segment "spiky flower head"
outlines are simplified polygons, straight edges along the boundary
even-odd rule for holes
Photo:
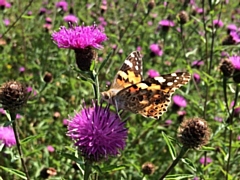
[[[154,8],[155,4],[155,0],[149,0],[148,4],[147,5],[148,11],[152,10]]]
[[[208,143],[210,136],[210,129],[206,121],[202,119],[197,117],[197,118],[186,119],[181,123],[179,128],[178,129],[178,137],[180,141],[183,145],[184,146],[188,148],[197,149]]]
[[[16,141],[13,129],[10,127],[0,127],[0,144],[4,144],[5,146],[10,147],[16,145]]]
[[[75,145],[84,157],[89,160],[94,161],[98,161],[105,158],[108,158],[108,156],[116,156],[120,151],[118,150],[123,150],[126,144],[127,133],[127,129],[124,127],[126,122],[122,122],[118,115],[110,111],[109,107],[102,108],[102,105],[98,105],[97,102],[93,102],[93,107],[86,108],[85,104],[80,112],[76,112],[74,117],[71,117],[68,126],[68,130],[67,134],[75,143]]]
[[[219,68],[225,77],[229,77],[232,76],[232,75],[234,71],[234,67],[232,62],[227,58],[226,58],[222,60],[220,64]]]
[[[143,164],[142,167],[142,173],[146,175],[152,175],[155,171],[156,168],[154,164],[150,162],[147,162]]]
[[[86,26],[82,25],[83,26],[71,26],[68,30],[66,27],[62,26],[58,32],[54,32],[52,35],[53,42],[57,44],[59,48],[65,48],[72,49],[75,51],[76,55],[76,61],[79,68],[80,69],[84,71],[89,71],[92,61],[93,60],[97,59],[97,55],[94,49],[100,49],[104,47],[100,44],[108,39],[107,38],[107,37],[103,30],[99,28],[95,25],[90,26]]]
[[[26,103],[29,96],[26,86],[19,82],[15,81],[11,81],[4,83],[0,88],[0,102],[5,110],[15,110],[20,108]]]
[[[189,21],[189,17],[187,12],[186,11],[182,11],[177,14],[177,19],[179,23],[183,25],[184,24],[185,24]]]
[[[233,78],[234,82],[239,83],[240,83],[240,56],[233,56],[229,57],[229,59],[233,65],[234,69]]]

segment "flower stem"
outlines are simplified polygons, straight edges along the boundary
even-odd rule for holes
[[[16,113],[14,112],[10,112],[11,119],[13,127],[15,137],[16,141],[16,143],[18,151],[21,161],[21,163],[23,167],[27,180],[30,180],[29,173],[28,175],[28,170],[23,158],[23,153],[21,148],[19,135],[17,129],[17,121],[15,121]]]
[[[159,180],[163,180],[167,175],[175,166],[187,151],[188,149],[188,147],[183,146],[181,149],[180,153],[179,154],[175,160],[173,161],[171,165],[164,173],[159,179]]]
[[[99,86],[98,75],[97,74],[93,69],[92,74],[92,80],[95,82],[91,85],[93,85],[94,95],[96,100],[99,102],[100,98],[99,93]]]
[[[228,179],[228,176],[230,168],[231,151],[232,147],[233,136],[233,132],[232,127],[231,127],[233,123],[234,111],[235,106],[237,103],[238,96],[239,92],[239,88],[237,83],[236,85],[236,88],[234,101],[234,105],[233,105],[231,114],[229,118],[229,122],[228,126],[230,127],[229,138],[229,144],[228,153],[229,155],[227,160],[226,175],[226,180]]]
[[[84,176],[84,180],[88,180],[91,173],[91,168],[92,166],[91,161],[90,163],[87,159],[85,162],[85,167]]]

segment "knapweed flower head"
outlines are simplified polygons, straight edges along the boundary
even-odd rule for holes
[[[192,67],[196,67],[197,69],[204,65],[204,61],[200,60],[195,60],[191,63]]]
[[[62,26],[58,32],[56,32],[52,33],[52,38],[53,40],[58,46],[60,48],[79,49],[84,49],[88,47],[92,47],[97,49],[101,49],[102,47],[101,43],[107,40],[107,38],[106,34],[95,25],[90,26],[86,26],[82,25],[83,26],[71,26],[71,27],[67,29],[66,27]]]
[[[206,121],[202,119],[197,117],[198,118],[194,118],[186,119],[181,123],[179,128],[178,129],[178,136],[179,140],[183,145],[184,146],[188,148],[197,149],[208,143],[210,136],[210,129]]]
[[[27,102],[29,95],[29,94],[25,85],[19,82],[15,81],[11,81],[4,83],[0,88],[0,102],[5,110],[15,110],[21,108]]]
[[[57,2],[56,5],[57,8],[61,8],[62,11],[66,12],[68,9],[68,3],[67,2],[62,0],[62,1]]]
[[[227,26],[227,30],[228,34],[233,31],[237,31],[238,28],[237,27],[235,24],[230,24]]]
[[[10,127],[0,127],[0,144],[4,144],[5,146],[10,147],[16,145],[16,141],[13,129]]]
[[[178,95],[174,95],[172,99],[173,99],[174,104],[178,106],[179,107],[186,107],[187,106],[187,102],[185,98],[182,96]]]
[[[233,63],[227,58],[225,58],[221,60],[219,67],[220,71],[222,72],[225,77],[229,77],[232,76],[233,72],[234,74],[234,68]]]
[[[182,25],[187,23],[189,19],[188,13],[185,11],[180,11],[177,15],[177,19],[180,25],[181,23]]]
[[[63,20],[66,22],[70,22],[70,23],[74,24],[78,23],[78,19],[75,15],[71,14],[64,16]]]
[[[215,28],[218,28],[223,27],[224,24],[223,23],[220,19],[215,19],[217,20],[213,20],[213,24]]]
[[[163,52],[162,48],[160,48],[162,47],[157,44],[151,44],[150,47],[151,52],[151,56],[162,56]]]
[[[149,69],[151,70],[148,70],[147,75],[148,73],[148,77],[152,78],[160,76],[159,72],[153,69]]]
[[[145,162],[142,166],[142,170],[141,170],[143,174],[148,175],[152,175],[155,171],[156,168],[154,164],[150,162]]]
[[[161,20],[159,23],[160,28],[159,26],[159,28],[166,32],[169,31],[169,28],[174,26],[175,25],[173,21],[172,20],[164,19],[166,20]]]
[[[233,78],[234,82],[239,83],[240,83],[240,56],[233,56],[229,57],[229,59],[233,65],[234,69]]]
[[[201,157],[199,161],[202,165],[211,163],[212,161],[213,160],[209,157]]]
[[[108,156],[115,156],[120,153],[118,152],[124,149],[126,143],[127,133],[127,129],[124,127],[126,122],[122,122],[118,115],[110,111],[109,107],[102,108],[102,105],[98,105],[97,102],[93,102],[93,107],[86,108],[85,104],[80,112],[76,112],[75,116],[70,118],[68,125],[68,130],[67,134],[75,143],[75,145],[85,158],[92,161],[98,161],[102,159],[108,158]]]
[[[92,61],[93,60],[97,59],[97,55],[93,48],[100,49],[104,47],[100,44],[108,39],[105,33],[95,25],[90,26],[86,26],[82,25],[83,26],[71,26],[71,27],[67,29],[66,27],[62,26],[58,32],[53,32],[52,37],[53,41],[57,44],[59,48],[64,48],[73,49],[75,52],[76,62],[79,68],[83,71],[89,71]]]
[[[229,57],[229,59],[232,63],[234,67],[236,70],[240,70],[240,56],[233,56]]]
[[[199,74],[195,73],[194,72],[193,76],[196,83],[199,83],[201,78]]]

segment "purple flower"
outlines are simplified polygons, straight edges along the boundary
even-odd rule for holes
[[[143,50],[142,49],[142,47],[141,46],[137,46],[136,50],[139,51]]]
[[[151,69],[149,71],[148,69],[147,75],[148,73],[148,77],[152,78],[160,76],[159,72],[155,70]]]
[[[232,31],[237,31],[238,28],[237,27],[235,24],[229,24],[227,27],[228,32],[230,33]]]
[[[56,32],[52,33],[52,37],[53,41],[57,44],[59,48],[81,49],[83,49],[87,47],[93,47],[98,49],[102,48],[101,42],[108,40],[106,34],[101,31],[96,25],[92,25],[94,26],[80,26],[72,27],[68,29],[67,28],[63,26],[61,27],[59,32]]]
[[[7,18],[6,17],[3,21],[3,22],[5,26],[9,26],[10,22],[11,21]]]
[[[240,141],[240,135],[238,135],[237,138],[238,141]]]
[[[74,24],[78,23],[78,18],[74,15],[71,14],[64,16],[64,18],[63,18],[65,22],[70,22]]]
[[[183,111],[177,111],[178,116],[185,116],[187,114],[186,111],[182,110]]]
[[[201,78],[200,79],[200,75],[196,73],[193,74],[194,80],[197,82],[195,83],[199,83]]]
[[[187,102],[184,97],[183,97],[179,95],[174,95],[172,99],[173,99],[174,104],[178,106],[179,107],[186,107],[187,106]]]
[[[218,20],[213,20],[213,24],[216,28],[223,27],[224,24],[223,23],[220,19],[216,19]]]
[[[22,115],[18,114],[16,114],[16,119],[21,119],[22,117]]]
[[[224,120],[222,119],[224,118],[220,117],[217,116],[213,119],[219,122],[222,122]]]
[[[64,126],[67,126],[68,124],[68,119],[63,119],[62,123],[63,123]]]
[[[68,9],[68,3],[65,1],[60,1],[56,3],[56,7],[59,8],[60,8],[64,11],[66,12]]]
[[[169,126],[170,125],[173,123],[172,120],[169,119],[165,121],[165,125]]]
[[[160,26],[171,27],[173,27],[175,25],[173,21],[169,20],[165,19],[167,20],[161,20],[159,23]]]
[[[101,159],[106,158],[111,155],[115,156],[119,153],[120,148],[123,150],[126,144],[127,134],[127,129],[124,127],[126,123],[121,121],[118,115],[110,111],[109,107],[103,108],[101,104],[100,107],[95,101],[92,107],[87,108],[85,105],[80,112],[76,112],[74,117],[71,117],[68,126],[68,130],[67,135],[75,142],[75,146],[80,150],[82,154],[85,158],[90,159],[94,161],[97,161]]]
[[[19,66],[19,72],[21,73],[25,71],[25,67],[21,66],[20,68]]]
[[[235,31],[231,31],[230,33],[230,37],[231,37],[234,44],[236,44],[240,43],[240,37],[239,32]]]
[[[11,6],[11,4],[5,0],[0,0],[0,7],[10,8]]]
[[[162,56],[163,52],[162,48],[157,44],[151,44],[150,47],[151,52],[155,55],[160,56]]]
[[[6,115],[6,111],[2,108],[0,108],[0,114],[5,115]]]
[[[50,153],[55,151],[54,147],[50,145],[49,146],[48,144],[47,149]]]
[[[192,62],[192,67],[194,67],[198,68],[203,65],[204,65],[204,61],[200,60],[196,60]]]
[[[13,129],[10,127],[0,127],[0,143],[3,144],[8,147],[14,146],[16,143],[16,142]]]
[[[205,163],[208,164],[212,162],[212,159],[208,157],[204,158],[206,157],[201,157],[199,161],[203,166]]]
[[[41,7],[39,11],[39,15],[42,15],[46,13],[47,11],[47,9],[43,7]]]
[[[240,70],[240,56],[233,56],[229,57],[229,59],[232,63],[234,67],[236,70]]]

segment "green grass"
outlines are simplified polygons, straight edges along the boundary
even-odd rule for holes
[[[23,117],[17,121],[26,167],[27,167],[30,179],[40,179],[40,172],[43,168],[54,167],[57,171],[57,175],[49,179],[83,179],[84,158],[78,155],[70,138],[66,136],[67,128],[63,125],[62,120],[74,115],[74,110],[79,111],[84,100],[87,106],[91,105],[94,94],[91,83],[82,79],[76,68],[74,51],[67,49],[60,49],[52,42],[51,35],[53,31],[57,31],[61,25],[68,26],[63,20],[63,16],[68,14],[70,7],[79,19],[78,24],[92,25],[93,23],[100,24],[98,17],[103,17],[107,23],[104,30],[109,39],[103,43],[104,48],[97,51],[100,59],[109,59],[98,74],[100,92],[108,89],[107,82],[111,82],[126,57],[140,45],[143,56],[143,75],[146,79],[149,68],[156,70],[161,74],[167,74],[177,71],[186,71],[192,74],[197,73],[202,78],[198,84],[192,77],[191,82],[174,93],[184,96],[188,103],[187,107],[180,109],[186,111],[185,118],[199,117],[205,119],[212,130],[210,142],[199,150],[189,150],[169,174],[169,179],[192,179],[196,177],[203,179],[239,179],[240,141],[236,139],[240,135],[239,122],[239,114],[230,120],[232,116],[228,114],[227,108],[234,99],[238,100],[238,84],[233,82],[232,78],[227,79],[225,85],[223,75],[219,69],[223,51],[231,55],[239,55],[239,44],[223,46],[222,42],[227,35],[227,24],[234,24],[239,25],[239,15],[235,13],[235,20],[231,19],[233,13],[238,7],[238,2],[232,2],[226,5],[223,0],[211,5],[206,1],[202,4],[198,2],[196,6],[205,8],[205,13],[192,16],[192,5],[185,6],[179,1],[170,1],[166,7],[162,1],[157,1],[155,6],[149,13],[147,7],[148,1],[107,1],[107,11],[101,14],[101,1],[69,1],[68,12],[64,13],[59,11],[55,6],[56,0],[51,0],[45,4],[40,1],[35,1],[28,7],[29,1],[13,1],[12,7],[0,11],[0,20],[6,18],[10,19],[10,26],[0,23],[1,40],[6,43],[0,44],[0,56],[1,84],[11,80],[16,80],[22,82],[36,90],[36,95],[32,95],[26,106],[18,112]],[[128,132],[127,145],[120,155],[94,164],[91,179],[111,179],[116,180],[125,179],[129,180],[142,179],[156,180],[160,178],[173,161],[174,152],[178,155],[182,146],[177,140],[177,130],[182,120],[171,104],[168,110],[159,120],[146,118],[127,111],[122,114],[122,119],[128,118],[127,124]],[[3,148],[0,157],[0,177],[5,180],[16,179],[24,179],[24,172],[16,146]],[[175,24],[167,33],[157,30],[159,21],[168,18],[170,15]],[[179,30],[180,26],[177,22],[176,16],[182,9],[189,13],[189,21],[182,28],[182,34]],[[149,45],[157,42],[163,47],[163,55],[152,57]],[[155,172],[151,175],[143,175],[141,168],[146,161],[155,164]],[[48,30],[44,29],[45,17],[52,17],[52,29]],[[220,18],[225,26],[216,29],[212,24],[212,20]],[[47,84],[42,80],[46,72],[50,72],[53,76],[53,81]],[[212,158],[212,163],[203,166],[199,161],[203,156]],[[202,60],[205,64],[197,69],[190,64],[195,60]],[[42,6],[49,10],[48,14],[41,15],[37,14]],[[7,123],[8,119],[5,115],[1,115],[1,126]],[[77,162],[82,171],[72,168],[73,161]],[[46,150],[48,145],[54,146],[55,151],[51,153]],[[174,122],[169,126],[165,126],[165,121],[170,119]],[[95,69],[99,68],[104,61],[98,61],[95,65]],[[26,70],[20,74],[18,69],[23,66]],[[221,117],[224,121],[218,122],[214,117]],[[53,116],[57,112],[61,113],[59,117]],[[27,11],[32,11],[32,15],[28,16]],[[240,106],[237,100],[235,107]],[[115,111],[115,107],[111,106],[111,110]],[[116,49],[111,47],[117,45]],[[151,21],[152,25],[147,24]]]

